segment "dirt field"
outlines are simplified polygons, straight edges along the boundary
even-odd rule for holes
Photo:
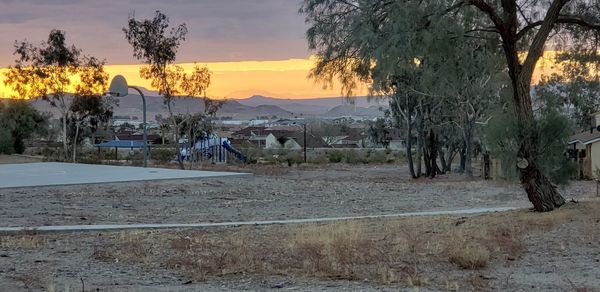
[[[263,168],[256,170],[256,175],[248,177],[183,180],[37,188],[0,189],[0,200],[4,203],[0,212],[0,220],[3,226],[15,226],[146,223],[189,223],[334,217],[437,210],[449,210],[479,207],[514,206],[529,207],[526,197],[518,186],[476,180],[467,182],[456,174],[433,179],[410,180],[403,166],[357,166],[335,165],[337,166],[301,169],[295,168]],[[583,199],[595,190],[591,182],[584,182],[568,186],[563,192],[567,198]]]
[[[82,284],[90,291],[207,291],[290,289],[304,291],[372,290],[395,291],[399,288],[431,290],[569,290],[600,287],[600,240],[600,206],[596,203],[571,203],[558,211],[547,214],[535,214],[526,210],[478,216],[446,216],[380,220],[366,220],[341,223],[237,228],[200,231],[166,231],[0,236],[0,291],[56,290],[81,291]],[[477,180],[467,181],[457,175],[443,176],[437,179],[409,180],[403,166],[357,166],[337,165],[327,167],[254,169],[255,175],[246,177],[40,188],[0,189],[0,220],[2,226],[16,226],[127,223],[188,223],[329,217],[505,206],[530,207],[519,186]],[[567,199],[593,200],[596,186],[590,182],[577,182],[561,190]]]
[[[23,155],[10,155],[0,154],[0,164],[10,164],[23,163],[40,162],[44,159],[43,158]]]

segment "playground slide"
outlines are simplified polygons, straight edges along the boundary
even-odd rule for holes
[[[246,157],[241,152],[234,148],[230,145],[229,141],[226,140],[222,142],[222,146],[228,151],[234,155],[237,159],[243,162],[246,162]]]

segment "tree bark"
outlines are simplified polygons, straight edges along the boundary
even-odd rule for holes
[[[519,128],[523,130],[520,139],[520,148],[518,154],[518,158],[522,164],[519,167],[520,177],[520,181],[536,211],[543,212],[551,211],[563,205],[565,201],[556,188],[543,173],[537,164],[538,150],[538,133],[531,129],[531,126],[535,120],[533,112],[530,91],[531,78],[535,64],[532,66],[523,66],[519,65],[512,67],[509,66],[509,71],[513,87],[513,95]],[[518,64],[518,59],[516,51],[512,54],[506,54],[510,64]],[[517,47],[513,44],[505,45],[505,50]]]
[[[459,172],[462,173],[466,172],[465,171],[466,165],[465,144],[463,142],[463,144],[460,150],[459,149],[460,163]]]
[[[541,171],[537,164],[538,151],[537,147],[538,143],[538,134],[530,130],[525,132],[522,138],[518,155],[519,162],[520,181],[528,196],[529,201],[533,204],[536,211],[543,212],[551,211],[563,205],[565,201],[556,188],[546,176]],[[525,109],[517,107],[518,115],[521,119],[525,119],[528,115],[526,107]],[[517,89],[519,96],[528,96],[529,92],[525,92]],[[530,119],[533,121],[533,114],[531,113]],[[528,104],[531,108],[531,103]]]
[[[419,120],[417,130],[417,148],[416,173],[417,177],[420,177],[422,173],[422,169],[423,151],[423,145],[422,128],[422,124]]]
[[[455,144],[451,144],[447,150],[447,155],[445,159],[446,163],[446,169],[443,170],[446,172],[452,172],[452,166],[454,158],[455,158],[456,152],[454,145]]]
[[[63,156],[65,160],[63,161],[67,161],[68,157],[68,153],[69,153],[68,149],[67,136],[67,113],[65,112],[63,112],[62,117],[62,126],[63,134],[62,138],[63,146]]]
[[[472,160],[473,154],[473,140],[472,129],[471,125],[466,125],[465,132],[465,149],[464,168],[464,172],[468,178],[472,178],[473,176]]]
[[[174,116],[171,105],[172,100],[168,100],[167,102],[167,106],[169,114],[169,118],[171,121],[173,126],[174,136],[174,142],[176,145],[178,161],[178,165],[180,169],[184,170],[185,168],[183,160],[183,158],[181,155],[181,146],[179,142],[179,126]]]
[[[519,135],[520,147],[518,154],[518,164],[520,172],[520,181],[536,211],[550,211],[564,204],[564,200],[550,181],[539,168],[536,162],[538,154],[537,145],[539,141],[538,134],[530,129],[535,121],[533,113],[530,92],[531,81],[535,66],[542,54],[548,38],[555,25],[563,7],[570,1],[566,0],[555,0],[551,1],[546,13],[525,54],[525,59],[522,63],[519,58],[519,54],[524,52],[516,47],[524,35],[518,33],[519,23],[518,15],[519,5],[516,0],[510,0],[502,1],[502,12],[483,0],[471,0],[467,3],[472,5],[488,16],[501,37],[509,74],[512,83],[514,104],[519,128],[524,131]]]
[[[411,121],[407,119],[407,128],[406,132],[405,137],[406,144],[405,142],[407,160],[410,174],[413,179],[415,179],[419,177],[415,172],[413,161],[412,152],[412,141],[411,137],[412,129],[412,125]],[[410,115],[409,114],[409,118],[410,120]]]
[[[79,131],[79,123],[77,123],[76,126],[76,130],[73,142],[72,161],[74,164],[76,161],[76,156],[77,146],[77,142]]]
[[[438,172],[439,166],[438,168],[437,161],[437,154],[436,139],[434,131],[430,128],[429,135],[429,151],[428,149],[429,155],[429,177],[434,179]]]

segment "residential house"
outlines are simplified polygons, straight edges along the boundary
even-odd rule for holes
[[[365,129],[359,128],[350,128],[346,130],[345,135],[336,138],[334,143],[330,144],[333,148],[363,148],[370,147],[371,142]]]
[[[595,178],[600,179],[597,172],[600,172],[600,112],[599,112],[592,115],[592,123],[589,131],[584,132],[571,136],[568,141],[569,147],[568,151],[569,157],[578,163],[579,167],[579,172],[578,176],[581,178]]]
[[[137,132],[119,132],[121,133],[116,133],[114,136],[114,140],[119,141],[143,141],[143,133]],[[147,137],[147,141],[151,144],[162,144],[162,138],[160,135],[156,134],[148,134]]]
[[[277,131],[271,133],[267,136],[266,140],[265,149],[279,149],[298,150],[302,150],[304,147],[304,131]],[[307,132],[306,137],[306,147],[311,149],[320,148],[331,148],[321,137],[317,137]]]
[[[267,145],[270,142],[267,142],[267,138],[271,133],[276,137],[286,136],[293,132],[289,130],[282,130],[269,128],[265,127],[255,126],[251,126],[235,132],[231,134],[231,138],[238,141],[242,140],[254,145],[261,147],[268,148]]]

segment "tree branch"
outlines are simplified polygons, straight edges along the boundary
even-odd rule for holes
[[[526,84],[529,84],[534,70],[535,65],[542,53],[545,44],[551,31],[552,31],[562,9],[570,0],[553,0],[546,14],[542,23],[531,44],[527,53],[527,56],[523,64],[521,77],[522,81],[526,81]]]
[[[466,3],[470,5],[474,6],[480,10],[481,11],[488,15],[488,16],[498,30],[501,31],[504,26],[503,20],[502,19],[497,13],[493,7],[483,0],[467,0]]]
[[[600,23],[596,24],[588,22],[580,17],[567,15],[562,15],[556,20],[555,24],[571,24],[576,25],[593,30],[600,30]],[[542,19],[541,21],[537,21],[529,24],[519,31],[517,35],[517,39],[522,38],[527,32],[536,27],[541,26],[544,22]]]

